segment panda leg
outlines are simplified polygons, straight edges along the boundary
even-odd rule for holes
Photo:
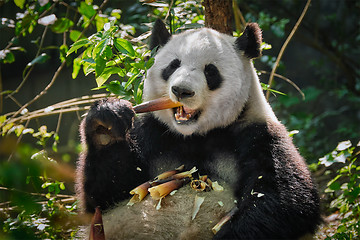
[[[80,130],[82,142],[86,144],[87,148],[80,156],[77,169],[78,179],[77,186],[77,190],[83,209],[87,212],[94,212],[95,208],[99,206],[102,210],[106,210],[121,200],[129,197],[129,192],[131,189],[147,179],[147,175],[145,177],[143,172],[137,170],[142,167],[140,162],[133,150],[133,143],[129,136],[129,132],[133,125],[135,115],[129,102],[112,98],[97,101],[91,108],[81,125]]]

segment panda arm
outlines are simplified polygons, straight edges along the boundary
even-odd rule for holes
[[[240,139],[237,150],[239,161],[239,176],[235,194],[237,201],[238,210],[235,214],[230,222],[224,225],[222,229],[215,235],[214,239],[291,239],[298,238],[307,233],[313,233],[319,221],[319,206],[316,188],[312,182],[310,175],[303,160],[293,145],[287,134],[285,127],[278,125],[271,126],[267,125],[262,125],[249,128],[241,133],[238,139]]]
[[[105,210],[121,200],[129,197],[129,191],[147,179],[145,172],[139,170],[144,168],[134,149],[136,148],[136,142],[131,139],[129,132],[133,130],[133,123],[135,115],[129,102],[112,98],[97,101],[91,108],[81,125],[80,130],[82,141],[87,147],[80,156],[78,164],[77,191],[84,210],[88,212],[94,212],[95,207],[100,206],[102,210]]]

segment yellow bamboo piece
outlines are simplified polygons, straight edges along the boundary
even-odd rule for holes
[[[158,200],[166,196],[172,192],[172,191],[177,189],[181,187],[187,179],[176,179],[171,181],[152,187],[147,190],[149,191],[151,196],[154,200]]]
[[[144,198],[145,198],[148,193],[148,190],[151,186],[149,182],[145,182],[134,189],[130,191],[130,194],[134,195],[130,200],[128,204],[126,204],[131,206],[135,203],[139,202]]]

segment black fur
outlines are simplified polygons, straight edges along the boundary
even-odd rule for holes
[[[88,212],[94,212],[95,207],[99,206],[103,209],[107,209],[119,201],[129,196],[129,192],[133,187],[126,182],[129,181],[139,184],[148,179],[146,173],[135,170],[139,167],[144,167],[134,154],[132,141],[127,133],[131,127],[134,116],[134,112],[130,109],[127,101],[121,101],[112,98],[99,101],[94,104],[82,123],[80,128],[82,141],[87,147],[87,152],[80,155],[77,171],[77,180],[79,196],[82,200],[82,208]],[[108,145],[99,144],[98,137],[101,134],[106,134],[112,138]],[[122,158],[131,160],[122,162]]]
[[[209,166],[219,153],[224,154],[231,154],[235,156],[236,162],[231,168],[236,172],[236,179],[233,184],[238,210],[233,219],[229,222],[215,235],[214,239],[295,239],[306,233],[313,233],[320,220],[319,215],[319,201],[316,190],[305,163],[288,136],[285,127],[279,124],[253,124],[244,128],[235,123],[225,128],[212,130],[205,135],[193,135],[185,138],[170,131],[150,113],[143,116],[134,118],[134,114],[128,104],[112,99],[96,103],[92,108],[82,124],[82,140],[88,144],[88,149],[80,159],[78,173],[82,178],[78,179],[78,190],[88,212],[92,212],[96,206],[101,206],[103,210],[107,209],[112,206],[118,201],[129,197],[128,191],[148,179],[154,177],[156,162],[160,157],[166,166],[166,159],[177,167],[179,162],[189,168],[196,166],[200,172],[208,174],[211,179],[224,179],[228,177],[220,175]],[[111,136],[124,136],[123,140],[113,141],[107,146],[95,146],[93,140],[96,133],[96,126],[91,122],[104,123],[113,131]],[[129,123],[128,119],[134,119],[134,124]],[[140,167],[143,171],[138,171],[136,167]]]
[[[210,90],[214,90],[220,87],[220,86],[222,82],[222,78],[216,66],[212,64],[209,64],[205,66],[204,72],[208,86]]]
[[[166,28],[166,27],[162,20],[158,19],[157,19],[154,24],[150,40],[149,48],[152,50],[157,47],[161,47],[165,45],[169,40],[171,37],[171,35]]]
[[[165,69],[163,69],[162,73],[162,77],[166,82],[174,72],[180,67],[181,63],[182,62],[178,59],[174,59]]]
[[[248,23],[243,33],[235,42],[236,47],[240,50],[244,52],[245,56],[246,56],[251,59],[254,58],[261,56],[261,51],[260,47],[262,42],[262,35],[261,30],[258,25],[257,23]]]

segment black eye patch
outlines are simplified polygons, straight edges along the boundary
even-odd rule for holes
[[[181,63],[182,62],[178,59],[174,59],[162,72],[162,78],[167,81],[172,74],[180,67]]]
[[[209,64],[205,66],[204,72],[208,86],[210,90],[214,90],[220,87],[222,80],[220,73],[215,65],[211,64]]]

